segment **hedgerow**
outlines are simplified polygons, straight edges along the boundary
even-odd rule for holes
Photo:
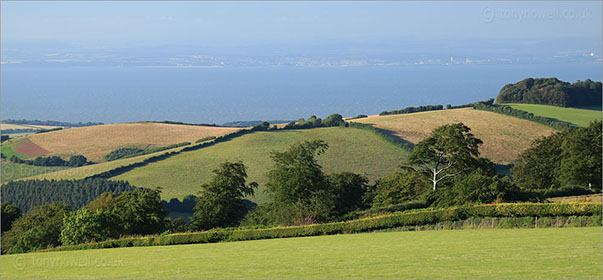
[[[169,245],[184,244],[210,243],[279,238],[325,235],[366,232],[407,227],[422,227],[441,223],[445,225],[451,222],[472,220],[487,221],[486,218],[503,221],[503,225],[524,225],[532,222],[532,218],[547,221],[540,226],[546,226],[559,217],[567,221],[579,219],[581,225],[589,225],[600,226],[602,207],[601,203],[565,203],[554,204],[521,203],[517,204],[499,204],[471,206],[434,210],[414,210],[348,221],[300,226],[278,227],[259,229],[248,229],[236,228],[214,229],[208,231],[132,237],[93,243],[59,247],[49,249],[45,251],[77,250],[107,248]],[[515,219],[529,217],[530,219]],[[570,219],[567,217],[581,217]]]

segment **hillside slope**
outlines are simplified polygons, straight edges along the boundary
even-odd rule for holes
[[[429,136],[433,129],[445,124],[461,122],[470,127],[473,134],[484,142],[480,149],[481,155],[490,159],[497,163],[507,164],[515,160],[522,151],[528,148],[533,140],[539,137],[549,135],[554,132],[552,128],[525,120],[485,111],[475,110],[470,108],[443,110],[405,114],[382,116],[370,116],[366,118],[356,119],[351,121],[369,124],[390,131],[408,141],[416,143]]]
[[[559,107],[555,106],[532,104],[503,104],[508,105],[515,109],[526,111],[538,116],[542,116],[572,123],[578,126],[584,127],[588,126],[589,122],[595,120],[602,120],[602,110],[597,110],[574,108]]]
[[[377,179],[396,170],[406,157],[408,152],[383,140],[371,132],[352,128],[333,127],[312,129],[263,132],[258,132],[246,135],[199,150],[181,153],[161,161],[148,164],[112,178],[116,180],[126,180],[135,186],[144,187],[162,186],[163,190],[162,197],[168,199],[175,197],[181,198],[189,194],[196,194],[200,189],[200,185],[211,178],[213,169],[226,160],[233,161],[241,160],[248,168],[249,181],[257,181],[260,185],[255,197],[250,199],[260,203],[266,200],[266,194],[262,191],[266,180],[265,173],[274,165],[270,157],[270,152],[274,150],[283,151],[296,142],[311,139],[321,139],[329,143],[329,149],[318,158],[327,173],[346,171],[366,174],[370,179]]]
[[[239,130],[239,128],[182,125],[155,123],[122,123],[72,128],[51,132],[31,135],[25,138],[42,149],[48,151],[48,155],[66,155],[82,154],[90,160],[97,162],[103,161],[103,156],[118,148],[129,146],[135,146],[141,148],[150,148],[185,142],[194,142],[199,139],[210,136],[219,136]],[[11,141],[26,141],[22,139],[16,139]],[[15,149],[19,148],[18,144]]]

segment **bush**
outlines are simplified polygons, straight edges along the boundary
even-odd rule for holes
[[[575,127],[575,125],[568,122],[561,121],[556,119],[539,116],[535,116],[534,114],[521,110],[513,108],[509,106],[499,105],[489,105],[481,103],[477,103],[474,105],[474,109],[493,112],[497,113],[511,116],[531,121],[545,125],[557,130],[561,130],[572,127]]]

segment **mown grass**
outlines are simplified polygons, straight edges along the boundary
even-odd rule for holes
[[[69,167],[55,166],[36,166],[11,162],[2,160],[0,163],[1,165],[1,184],[9,181],[28,177],[46,173],[69,169]]]
[[[526,111],[534,114],[535,115],[556,119],[572,123],[576,125],[584,127],[588,125],[590,121],[595,120],[602,120],[602,111],[600,110],[583,109],[575,108],[567,108],[554,106],[531,104],[504,104],[510,106],[515,109]]]
[[[443,110],[405,114],[381,116],[370,116],[366,118],[356,119],[350,121],[371,124],[376,127],[391,131],[396,135],[415,144],[428,137],[435,128],[447,124],[461,122],[471,128],[471,133],[484,142],[480,149],[481,155],[490,159],[496,163],[505,164],[513,162],[521,152],[528,148],[534,139],[543,136],[549,135],[554,132],[552,128],[526,120],[500,114],[468,108]]]
[[[285,151],[291,144],[301,141],[311,139],[321,139],[327,142],[330,147],[325,153],[318,158],[327,173],[346,171],[361,173],[372,179],[377,179],[397,170],[398,166],[406,159],[407,152],[385,141],[369,131],[351,128],[333,127],[302,130],[259,132],[238,137],[228,141],[195,151],[185,152],[161,161],[148,164],[112,178],[116,180],[126,180],[136,186],[143,187],[155,187],[159,186],[163,188],[162,198],[168,200],[175,197],[181,198],[189,194],[196,194],[200,189],[201,184],[209,181],[213,174],[211,171],[224,161],[242,161],[246,165],[249,177],[247,181],[255,181],[261,185],[255,196],[248,198],[259,203],[266,201],[266,195],[263,190],[266,179],[265,173],[274,166],[270,156],[270,151]]]
[[[602,277],[602,231],[600,227],[583,228],[505,229],[399,232],[375,233],[264,240],[224,243],[92,250],[36,253],[2,256],[2,276],[7,279],[20,278],[40,279],[51,278],[71,279],[100,278],[124,278],[131,279],[154,278],[170,278],[187,279],[194,278],[339,279],[386,279],[417,278],[444,279],[461,278],[492,279],[496,278],[517,279],[535,278],[544,279],[593,279]]]

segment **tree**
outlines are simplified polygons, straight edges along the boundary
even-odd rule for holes
[[[479,154],[478,148],[482,141],[469,132],[470,128],[461,123],[444,125],[433,130],[431,136],[418,143],[409,157],[409,163],[417,166],[424,172],[429,175],[433,188],[433,192],[437,190],[437,183],[449,177],[453,177],[469,170],[476,161]]]
[[[298,222],[309,218],[313,221],[325,221],[329,219],[334,205],[334,198],[321,167],[315,158],[326,151],[328,144],[321,140],[308,140],[294,144],[286,152],[272,152],[271,157],[275,163],[275,167],[267,173],[268,181],[266,185],[272,200],[271,204],[274,222],[281,224],[289,224]]]
[[[69,158],[69,166],[77,167],[86,165],[87,161],[87,159],[85,156],[81,155],[74,155]]]
[[[60,245],[59,237],[63,226],[63,217],[71,211],[71,207],[68,204],[57,202],[43,205],[35,208],[30,212],[23,215],[14,222],[11,229],[3,234],[1,244],[2,248],[2,252],[21,253],[28,252],[33,250],[46,248]]]
[[[331,115],[330,115],[322,121],[322,125],[326,127],[337,126],[339,126],[345,123],[343,119],[342,115],[338,114],[333,114]]]
[[[448,207],[458,205],[477,203],[490,203],[498,201],[512,201],[518,193],[519,189],[506,177],[500,178],[496,175],[492,176],[487,175],[481,169],[476,169],[469,173],[453,178],[452,181],[444,185],[440,191],[429,194],[428,199],[432,205],[438,207]]]
[[[398,204],[407,201],[414,200],[429,190],[429,185],[426,181],[423,176],[411,170],[407,169],[399,172],[395,172],[377,180],[373,193],[372,206],[375,207],[380,207]]]
[[[555,178],[554,173],[558,167],[561,160],[562,151],[561,146],[563,139],[573,130],[568,130],[553,134],[549,136],[538,139],[533,142],[530,148],[521,153],[516,163],[511,169],[511,174],[514,182],[523,189],[542,189],[555,188],[560,186],[559,181]]]
[[[241,162],[237,162],[233,163],[226,161],[213,171],[214,175],[208,184],[202,184],[194,210],[192,225],[195,228],[201,230],[210,229],[216,227],[221,227],[236,226],[246,213],[248,209],[243,200],[243,197],[254,194],[254,190],[258,185],[254,182],[247,185],[246,182],[247,175],[245,165]]]
[[[1,232],[4,232],[10,230],[12,226],[12,223],[21,216],[21,212],[19,208],[17,206],[7,203],[1,203]]]
[[[349,172],[340,172],[342,173],[331,174],[326,176],[332,192],[335,197],[335,210],[339,216],[354,210],[364,207],[363,196],[367,189],[368,185],[368,180],[365,176]]]
[[[160,190],[156,189],[140,188],[136,188],[132,191],[127,191],[112,199],[111,204],[112,204],[111,213],[119,218],[120,233],[124,235],[131,235],[138,234],[142,235],[159,233],[163,231],[164,225],[163,226],[164,219],[167,213],[161,204]]]
[[[103,210],[91,211],[84,208],[66,215],[63,220],[63,228],[61,232],[60,238],[62,245],[73,245],[93,241],[102,241],[108,238],[114,238],[119,237],[118,227],[116,227],[117,218],[111,212]]]
[[[560,157],[559,167],[555,172],[555,177],[562,185],[579,185],[593,189],[601,190],[602,166],[602,121],[592,121],[588,127],[577,129],[567,135],[560,145],[561,152]]]

